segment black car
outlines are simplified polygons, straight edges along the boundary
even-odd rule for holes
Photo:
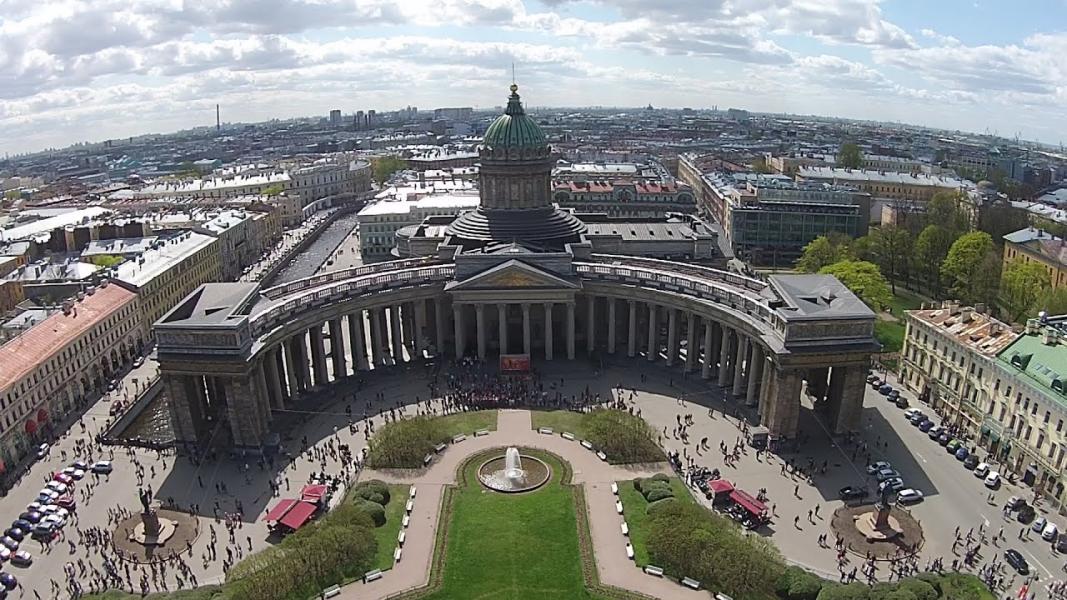
[[[895,405],[899,408],[904,409],[909,407],[909,403],[907,399],[903,396],[898,396],[895,400]]]
[[[1063,553],[1067,553],[1067,535],[1060,535],[1055,544],[1055,548],[1057,552]]]
[[[22,531],[27,534],[33,529],[33,524],[28,521],[22,519],[18,519],[12,522],[12,528],[18,529]]]
[[[938,439],[938,443],[942,446],[947,446],[948,442],[953,439],[952,436],[947,433],[943,433]]]
[[[27,521],[34,524],[38,523],[43,517],[40,512],[32,511],[27,511],[19,515],[19,519]]]
[[[920,431],[924,432],[928,432],[935,424],[932,420],[927,420],[923,422],[919,425]]]
[[[963,465],[965,469],[970,470],[974,470],[980,462],[978,458],[975,454],[971,454],[964,460]]]
[[[847,486],[840,489],[839,492],[840,499],[844,501],[855,500],[862,500],[868,496],[868,491],[865,487],[855,486]]]
[[[17,528],[13,527],[4,531],[3,535],[14,539],[18,541],[22,541],[25,536],[25,532]]]
[[[1017,570],[1021,574],[1026,576],[1029,572],[1029,566],[1025,558],[1016,550],[1012,549],[1008,549],[1005,553],[1005,558],[1008,563]]]

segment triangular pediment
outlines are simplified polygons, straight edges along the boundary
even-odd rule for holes
[[[452,282],[445,286],[445,291],[491,290],[510,289],[577,289],[581,286],[575,282],[538,268],[518,260],[513,259],[497,265],[462,281]]]

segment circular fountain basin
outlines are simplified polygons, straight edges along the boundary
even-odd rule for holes
[[[551,476],[551,470],[545,462],[533,456],[521,454],[521,473],[516,473],[507,468],[506,458],[502,455],[484,462],[478,469],[478,479],[487,488],[504,493],[516,493],[534,490],[545,484]]]

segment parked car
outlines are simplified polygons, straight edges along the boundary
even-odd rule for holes
[[[932,423],[928,417],[921,417],[923,418],[911,420],[911,424],[916,427],[921,429],[923,425],[932,426]]]
[[[54,491],[59,495],[67,493],[68,489],[67,485],[58,481],[53,480],[47,483],[46,487]]]
[[[114,379],[113,379],[107,384],[107,389],[109,392],[114,391],[118,388],[118,381]]]
[[[995,471],[991,471],[987,476],[984,481],[984,483],[987,488],[994,489],[998,488],[1000,484],[1000,477],[999,473]]]
[[[1018,509],[1016,517],[1018,522],[1025,524],[1031,522],[1036,516],[1036,511],[1033,506],[1023,503]]]
[[[17,579],[12,575],[5,572],[0,572],[0,584],[5,589],[10,591],[16,588],[18,583]]]
[[[934,422],[930,420],[927,420],[919,424],[919,429],[923,432],[927,432],[935,426]]]
[[[938,425],[935,425],[927,432],[930,439],[935,440],[939,438],[943,431],[942,427]]]
[[[75,510],[76,506],[76,502],[72,495],[67,494],[60,497],[56,500],[56,505],[63,508],[71,511]]]
[[[12,528],[21,530],[24,534],[28,534],[33,528],[33,524],[23,519],[18,519],[12,522]]]
[[[874,380],[870,382],[872,389],[878,390],[883,384],[883,383],[879,378],[875,378]]]
[[[1025,575],[1029,573],[1029,567],[1025,558],[1016,549],[1010,549],[1005,552],[1005,558],[1007,562],[1021,574]]]
[[[938,443],[942,446],[946,446],[953,438],[947,433],[942,432],[938,439]]]
[[[36,525],[32,534],[33,538],[42,541],[47,541],[52,538],[56,530],[55,524],[48,522],[43,522]]]
[[[842,501],[857,500],[862,500],[868,496],[868,491],[865,487],[859,486],[847,486],[839,489],[839,495]]]
[[[7,547],[0,546],[0,562],[4,562],[8,561],[11,557],[12,551],[6,548]]]
[[[41,513],[35,511],[31,512],[24,512],[19,515],[19,519],[26,521],[30,523],[35,524],[39,522],[43,516]]]
[[[894,389],[890,384],[882,384],[878,389],[878,391],[881,395],[886,396]]]
[[[910,419],[913,415],[922,413],[919,408],[909,408],[904,411],[905,418]]]
[[[867,473],[873,475],[880,471],[893,468],[890,462],[884,461],[877,461],[870,464],[866,466]]]
[[[28,566],[32,564],[32,555],[27,551],[21,550],[13,553],[10,560],[12,564],[19,566]]]
[[[891,491],[898,492],[904,488],[904,481],[899,477],[889,479],[879,484],[879,490],[882,491],[888,489]]]
[[[891,390],[887,396],[887,398],[891,401],[896,401],[896,399],[900,397],[900,391],[896,389]]]
[[[79,481],[84,478],[85,473],[85,469],[80,469],[76,467],[70,466],[72,467],[67,467],[62,470],[62,473],[69,476],[72,480]]]
[[[961,445],[955,452],[955,456],[957,460],[964,461],[970,455],[970,451],[966,447]]]
[[[876,479],[880,482],[895,478],[899,478],[900,474],[896,471],[892,469],[882,469],[875,474]]]
[[[65,473],[61,472],[58,472],[53,475],[53,480],[65,484],[71,484],[73,481],[73,477]]]
[[[1009,510],[1015,510],[1026,504],[1024,500],[1017,496],[1011,496],[1007,502],[1007,506]]]
[[[974,470],[979,463],[979,460],[976,455],[972,454],[967,456],[963,463],[964,468],[968,470]]]
[[[988,474],[990,470],[990,466],[984,462],[980,462],[975,469],[973,474],[977,477],[984,479]]]
[[[918,502],[923,499],[923,495],[921,491],[913,488],[908,488],[899,491],[897,497],[897,504],[910,504]]]
[[[49,504],[54,503],[61,494],[47,487],[39,491],[37,498],[37,501],[42,504]]]
[[[11,527],[4,531],[3,535],[14,539],[18,541],[22,541],[25,536],[25,532],[17,528]]]
[[[138,358],[134,360],[133,365],[134,368],[138,368],[144,364],[144,358],[142,357],[138,357]]]
[[[909,401],[903,396],[898,396],[895,401],[895,405],[899,408],[907,408],[909,405]]]
[[[66,518],[58,514],[50,514],[45,517],[40,524],[49,524],[55,527],[53,529],[62,529],[66,524]]]
[[[1049,522],[1046,526],[1042,531],[1040,536],[1046,541],[1053,542],[1057,537],[1059,532],[1057,526],[1053,523]]]
[[[85,471],[89,470],[89,465],[84,461],[80,460],[76,460],[71,463],[71,467],[78,470]]]
[[[961,446],[961,441],[957,439],[952,439],[947,443],[945,447],[947,452],[951,454],[955,454],[956,450]]]
[[[1067,553],[1067,535],[1061,535],[1057,540],[1054,545],[1056,551],[1062,553]]]
[[[9,549],[13,551],[18,550],[19,546],[19,541],[9,537],[5,536],[0,539],[0,544]]]
[[[111,461],[105,461],[99,461],[92,465],[92,472],[99,474],[109,474],[113,471],[113,467]]]
[[[1044,516],[1040,516],[1035,519],[1031,526],[1032,531],[1037,532],[1042,532],[1048,522]]]

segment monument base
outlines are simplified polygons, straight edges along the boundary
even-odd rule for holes
[[[896,517],[889,515],[884,515],[884,523],[879,523],[880,519],[879,511],[873,511],[854,516],[854,523],[856,528],[865,538],[869,542],[887,541],[895,538],[903,533],[903,529]]]
[[[144,520],[140,523],[136,524],[130,534],[130,540],[135,542],[144,546],[160,546],[166,543],[176,532],[177,525],[174,521],[156,516],[153,523],[148,523]]]

